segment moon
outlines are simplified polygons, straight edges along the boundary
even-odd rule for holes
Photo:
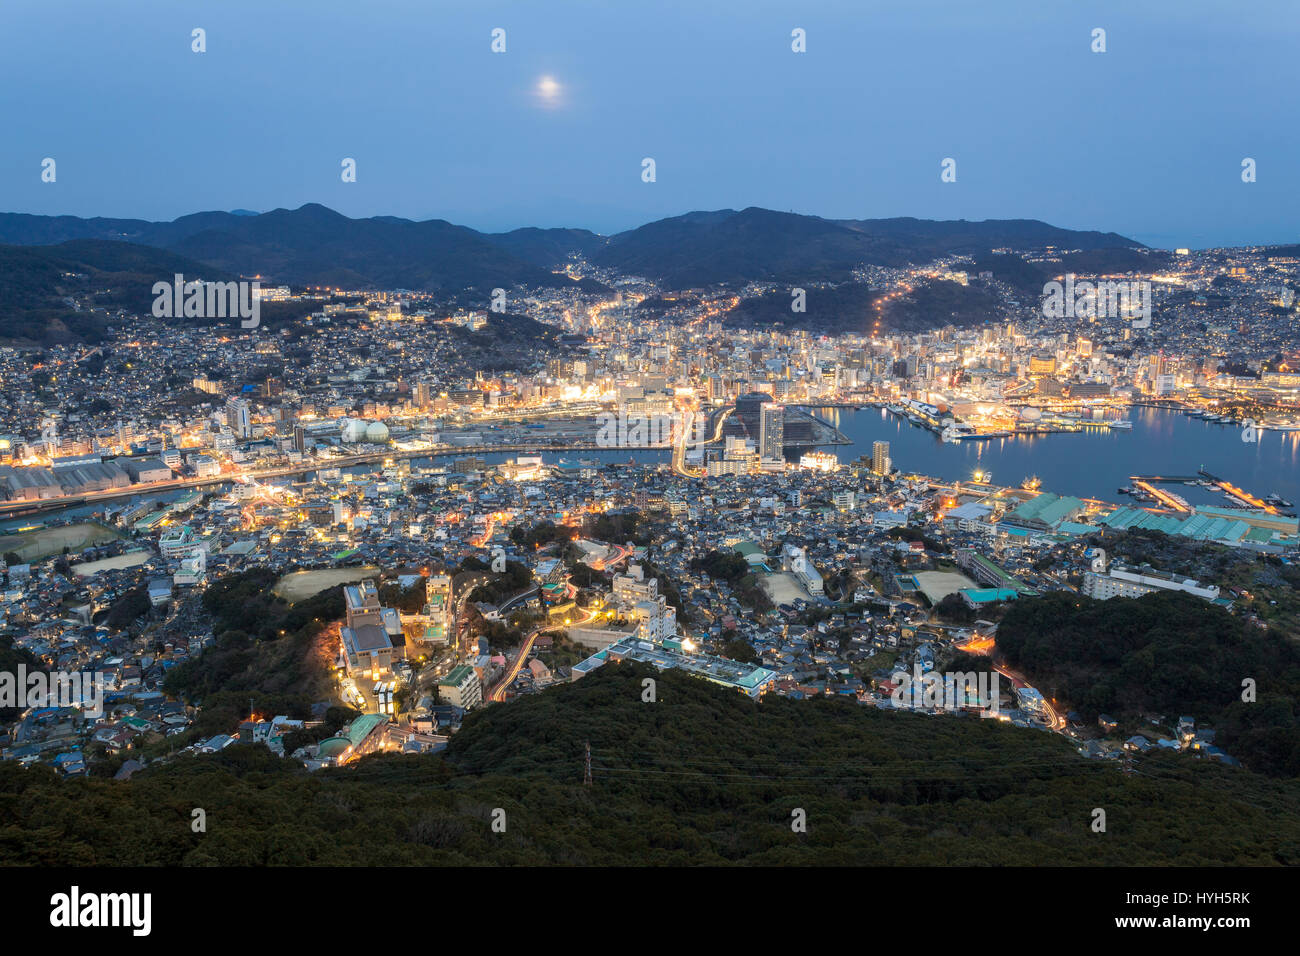
[[[552,108],[559,106],[561,102],[563,91],[562,85],[553,76],[545,75],[538,79],[535,88],[535,94],[538,101],[543,107]]]

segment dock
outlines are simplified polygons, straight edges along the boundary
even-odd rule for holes
[[[1154,486],[1160,484],[1196,484],[1207,482],[1227,496],[1248,507],[1273,515],[1282,515],[1280,509],[1264,500],[1224,479],[1201,468],[1195,476],[1129,476],[1135,486],[1150,495],[1163,504],[1178,511],[1189,512],[1194,509],[1182,506],[1167,494]]]

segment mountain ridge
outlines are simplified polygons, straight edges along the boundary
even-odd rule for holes
[[[672,275],[672,262],[683,257],[655,247],[655,240],[664,238],[716,245],[721,238],[737,244],[730,257],[761,255],[763,244],[778,240],[814,242],[813,250],[805,251],[800,261],[819,251],[832,268],[860,256],[892,260],[956,251],[978,251],[1019,244],[1031,249],[1069,242],[1076,248],[1148,248],[1136,241],[1112,232],[1064,229],[1035,219],[930,220],[907,217],[876,219],[836,219],[760,208],[699,210],[657,220],[607,236],[582,228],[523,227],[502,232],[484,232],[440,218],[417,220],[394,216],[350,218],[319,203],[307,203],[294,209],[281,207],[261,213],[202,211],[163,221],[104,217],[48,216],[23,213],[0,213],[0,245],[50,245],[77,239],[117,240],[178,251],[201,250],[207,255],[228,256],[230,252],[213,247],[220,236],[233,245],[255,239],[264,244],[277,231],[284,233],[282,242],[323,244],[329,237],[316,234],[319,230],[343,231],[346,238],[376,240],[397,235],[422,240],[482,242],[501,250],[522,267],[552,269],[570,253],[593,255],[616,266],[642,261],[654,271]]]
[[[591,276],[575,281],[565,269],[574,255],[618,274],[641,276],[675,289],[734,286],[755,282],[806,284],[860,282],[862,266],[907,267],[953,254],[986,260],[996,250],[1071,250],[1085,262],[1137,264],[1163,255],[1117,233],[1069,230],[1036,220],[831,219],[763,208],[696,210],[607,236],[584,229],[527,227],[490,234],[442,219],[415,220],[392,216],[352,218],[316,202],[252,214],[248,210],[195,212],[170,221],[0,213],[0,248],[22,267],[23,280],[8,283],[8,296],[0,296],[0,318],[11,340],[54,341],[68,337],[59,324],[72,310],[63,292],[51,299],[60,270],[34,264],[40,253],[20,257],[12,249],[45,249],[51,262],[67,255],[66,243],[115,243],[160,253],[154,258],[136,251],[125,305],[139,297],[135,289],[154,267],[161,269],[178,256],[186,271],[259,278],[265,283],[355,289],[405,289],[484,303],[494,288],[550,288],[599,293],[605,289]],[[71,251],[85,256],[92,272],[99,258],[113,256],[104,248],[89,247]],[[85,339],[90,325],[83,316],[71,337]]]

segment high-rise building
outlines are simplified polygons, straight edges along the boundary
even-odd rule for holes
[[[738,396],[735,405],[735,417],[745,428],[746,435],[757,447],[761,439],[762,410],[764,405],[771,402],[771,395],[765,392],[749,391]]]
[[[616,574],[613,578],[612,594],[615,601],[624,604],[634,604],[640,601],[654,600],[659,596],[657,579],[653,577],[646,579],[642,566],[630,563],[627,574]]]
[[[1031,355],[1029,362],[1029,374],[1033,376],[1050,375],[1054,373],[1056,369],[1056,356],[1049,354],[1040,354]]]
[[[885,475],[891,470],[890,445],[889,441],[874,441],[872,452],[872,471],[878,474]]]
[[[443,574],[431,574],[426,583],[426,603],[424,611],[427,621],[424,639],[426,643],[441,645],[448,643],[454,630],[451,581],[450,576]]]
[[[232,397],[226,403],[225,412],[226,424],[238,438],[245,439],[251,437],[251,416],[248,402],[242,399]]]
[[[761,409],[759,442],[760,458],[772,461],[782,460],[784,456],[784,407],[771,403],[765,403]]]

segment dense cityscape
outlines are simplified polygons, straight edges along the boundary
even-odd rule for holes
[[[889,440],[853,442],[833,422],[867,412],[930,436],[930,444],[1039,441],[1039,455],[1070,454],[1052,445],[1130,431],[1135,408],[1208,422],[1246,443],[1280,441],[1294,462],[1300,407],[1300,355],[1290,345],[1300,258],[1251,249],[1177,253],[1170,265],[1136,280],[1155,285],[1153,322],[1093,308],[1067,321],[957,257],[915,269],[865,270],[877,296],[872,327],[841,336],[736,324],[739,303],[791,292],[768,282],[727,290],[677,290],[570,259],[564,272],[599,284],[601,292],[519,289],[508,307],[554,333],[496,348],[491,337],[503,308],[442,307],[426,294],[270,287],[261,297],[301,307],[303,319],[274,328],[184,327],[121,311],[101,344],[4,349],[0,479],[5,501],[3,624],[11,648],[39,667],[102,680],[105,709],[92,718],[76,700],[12,711],[3,757],[72,774],[129,774],[151,762],[256,741],[311,768],[343,765],[375,750],[439,751],[475,707],[508,703],[624,659],[677,669],[753,697],[839,695],[876,709],[921,706],[898,695],[899,674],[925,673],[994,649],[999,618],[1014,601],[1058,591],[1102,600],[1181,591],[1260,625],[1296,622],[1285,574],[1300,542],[1292,497],[1205,469],[1186,475],[1134,475],[1130,484],[1073,496],[1028,475],[936,475],[892,452]],[[309,647],[323,665],[303,673],[293,696],[266,692],[253,672],[230,675],[243,709],[203,707],[204,662],[222,653],[223,596],[252,581],[291,604],[331,592],[344,599]],[[1003,700],[944,700],[937,707],[1066,735],[1085,757],[1125,762],[1154,747],[1236,764],[1203,715],[1142,715],[1141,725],[1090,715],[1003,665]],[[979,326],[881,333],[879,306],[927,282],[986,288],[999,305]],[[1144,531],[1192,549],[1171,564],[1126,558]],[[1068,277],[1102,287],[1115,276]]]

